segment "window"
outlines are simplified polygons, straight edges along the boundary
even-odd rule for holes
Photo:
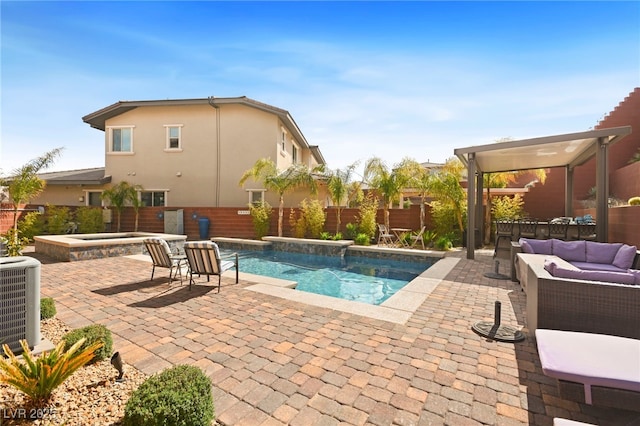
[[[165,125],[166,131],[166,149],[174,150],[181,149],[181,129],[182,125]]]
[[[298,163],[298,149],[296,145],[294,144],[292,144],[292,161],[294,164]]]
[[[286,134],[287,134],[283,127],[282,129],[281,127],[281,141],[280,148],[281,146],[281,151],[286,151]]]
[[[258,190],[248,190],[249,196],[249,203],[252,204],[264,202],[264,194],[266,190],[264,189],[260,189]]]
[[[140,191],[140,197],[142,206],[165,206],[165,191]]]
[[[90,206],[101,207],[102,205],[102,200],[101,198],[102,192],[87,191],[87,197],[86,195],[87,205]]]
[[[110,128],[110,152],[133,152],[132,145],[133,147],[133,127],[120,127],[116,128]]]

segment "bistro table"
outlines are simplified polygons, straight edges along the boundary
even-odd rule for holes
[[[410,243],[408,242],[403,238],[402,237],[404,234],[412,232],[412,230],[407,228],[391,228],[391,230],[396,238],[396,239],[398,243],[401,247],[410,247]]]

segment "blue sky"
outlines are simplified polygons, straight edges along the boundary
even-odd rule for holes
[[[640,84],[640,2],[206,2],[59,2],[1,1],[1,126],[0,171],[6,174],[52,148],[65,147],[63,155],[50,170],[65,170],[104,166],[104,134],[82,122],[81,117],[121,100],[172,99],[245,96],[289,111],[310,144],[319,146],[330,168],[340,168],[378,155],[392,165],[406,156],[421,161],[444,162],[457,148],[490,143],[502,138],[518,139],[589,130]]]

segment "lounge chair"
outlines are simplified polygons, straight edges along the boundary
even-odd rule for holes
[[[216,243],[209,241],[200,241],[196,242],[185,242],[184,248],[188,263],[189,285],[189,289],[194,284],[193,275],[207,275],[207,281],[210,281],[210,275],[217,275],[219,279],[218,286],[218,292],[220,292],[221,280],[221,275],[227,270],[235,267],[236,275],[236,285],[239,281],[238,253],[234,253],[223,258],[231,258],[234,260],[225,260],[221,257],[219,249]]]
[[[384,224],[378,224],[378,232],[379,232],[377,244],[383,246],[393,246],[394,244],[393,240],[394,236],[392,235]]]
[[[640,411],[640,340],[609,335],[545,329],[537,329],[535,333],[543,374],[557,379],[560,396],[565,399],[613,408]]]
[[[155,269],[157,267],[170,269],[169,280],[170,285],[172,281],[179,272],[180,276],[180,282],[183,283],[182,267],[186,265],[186,257],[183,255],[172,254],[167,242],[160,238],[155,237],[151,238],[147,238],[143,240],[147,251],[152,258],[153,266],[150,280],[153,280]],[[175,274],[173,272],[174,266],[176,270]]]

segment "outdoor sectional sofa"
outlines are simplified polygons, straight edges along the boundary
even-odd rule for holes
[[[512,245],[512,272],[526,293],[526,321],[529,332],[534,333],[537,328],[605,334],[640,339],[640,274],[637,270],[640,254],[635,247],[617,243],[601,243],[588,241],[536,240],[522,239]]]

